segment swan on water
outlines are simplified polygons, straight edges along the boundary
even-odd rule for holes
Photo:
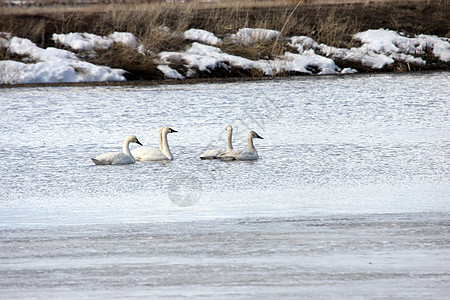
[[[117,165],[134,164],[136,160],[130,152],[129,145],[131,143],[136,143],[142,146],[142,145],[139,141],[136,136],[130,134],[125,140],[123,144],[123,152],[111,152],[103,154],[91,159],[96,165]]]
[[[172,133],[179,132],[169,127],[161,127],[159,130],[158,141],[159,139],[159,149],[150,147],[142,147],[135,149],[133,149],[131,153],[135,157],[136,161],[154,161],[169,160],[173,160],[173,156],[169,148],[167,137],[167,133]]]
[[[257,152],[254,146],[253,141],[254,138],[263,139],[262,137],[258,135],[255,131],[250,131],[247,138],[248,145],[248,149],[232,149],[225,152],[219,155],[218,158],[222,160],[257,160],[259,157]]]
[[[208,150],[201,155],[198,157],[203,160],[210,159],[217,159],[219,155],[225,152],[233,149],[232,144],[232,126],[230,125],[228,125],[226,129],[227,131],[227,150],[218,148],[209,150]]]

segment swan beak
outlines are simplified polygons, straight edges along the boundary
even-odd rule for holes
[[[173,129],[171,129],[171,132],[174,133],[179,132]]]
[[[260,136],[259,135],[255,136],[260,139],[264,139]]]
[[[136,139],[136,143],[142,146],[144,146],[137,140]]]

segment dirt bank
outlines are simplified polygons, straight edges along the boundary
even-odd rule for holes
[[[130,32],[134,34],[149,52],[156,55],[141,56],[137,51],[116,45],[105,51],[99,51],[95,57],[84,58],[93,63],[127,70],[127,80],[164,80],[164,75],[154,62],[155,56],[162,51],[179,51],[185,48],[187,43],[182,37],[182,32],[190,28],[197,28],[209,31],[221,38],[245,27],[274,29],[282,32],[284,36],[309,36],[319,43],[335,47],[346,48],[357,46],[358,42],[353,39],[353,35],[364,30],[382,28],[389,29],[409,35],[425,34],[446,37],[450,37],[449,0],[443,1],[307,1],[297,6],[297,1],[274,2],[264,1],[243,4],[233,1],[214,3],[169,3],[155,2],[136,4],[123,4],[68,6],[57,5],[29,8],[18,8],[4,7],[0,9],[0,31],[29,39],[41,47],[56,47],[52,37],[53,33],[87,32],[99,35],[107,35],[115,31]],[[249,46],[224,43],[221,48],[224,52],[253,60],[262,59],[272,59],[289,50],[287,43],[278,41],[274,43],[263,42]],[[450,70],[449,64],[428,56],[426,65],[407,64],[398,62],[380,70],[375,70],[347,61],[335,61],[342,68],[350,67],[360,72],[397,72],[439,70]],[[228,72],[198,72],[197,78],[211,77],[261,77],[261,73],[240,69],[232,69]],[[8,52],[0,47],[0,60],[21,60]],[[166,32],[163,28],[170,28],[171,33]],[[172,67],[182,69],[182,65]]]

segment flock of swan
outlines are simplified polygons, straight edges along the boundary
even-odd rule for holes
[[[90,159],[97,165],[118,165],[133,164],[137,161],[145,162],[154,161],[173,160],[173,156],[169,148],[167,137],[168,133],[176,133],[177,131],[169,127],[161,127],[158,134],[159,142],[159,148],[145,147],[141,147],[131,150],[130,152],[129,143],[136,143],[143,146],[139,141],[135,135],[131,135],[126,138],[123,144],[123,152],[109,152]],[[257,152],[253,143],[253,138],[264,139],[254,131],[250,131],[247,138],[248,145],[248,149],[233,149],[232,142],[232,125],[227,125],[227,149],[215,149],[209,150],[198,157],[203,160],[208,159],[218,159],[226,161],[235,160],[257,160],[259,157]]]

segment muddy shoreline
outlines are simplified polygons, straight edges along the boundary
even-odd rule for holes
[[[25,84],[8,84],[0,85],[0,89],[19,88],[39,88],[62,87],[101,87],[105,86],[118,87],[150,86],[171,85],[182,85],[205,84],[214,84],[248,82],[263,81],[289,80],[313,78],[319,79],[327,77],[336,77],[334,78],[350,77],[373,76],[385,74],[387,75],[391,74],[404,75],[413,73],[414,74],[449,72],[445,70],[436,70],[434,71],[421,71],[405,73],[391,72],[377,72],[365,73],[345,74],[323,75],[307,75],[285,76],[267,76],[258,78],[248,77],[234,77],[212,78],[190,78],[182,80],[173,79],[155,80],[124,81],[102,82],[79,82],[69,83],[65,82],[59,83],[47,83]]]

